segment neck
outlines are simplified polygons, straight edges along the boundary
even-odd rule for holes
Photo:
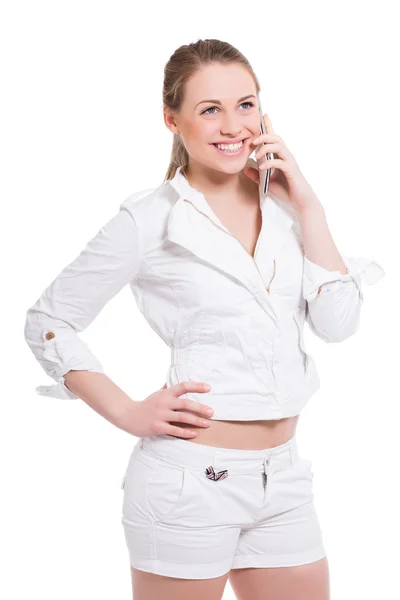
[[[253,182],[241,171],[231,174],[204,167],[193,167],[189,165],[180,171],[186,178],[191,186],[209,198],[211,197],[216,200],[220,199],[222,200],[228,197],[231,199],[237,198],[239,200],[250,193],[254,192],[253,188],[257,188],[256,192],[258,198],[258,186]]]

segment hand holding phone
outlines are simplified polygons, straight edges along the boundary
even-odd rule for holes
[[[271,168],[263,170],[259,170],[259,188],[261,193],[267,194],[271,172]],[[258,102],[260,117],[260,130],[261,134],[267,134],[264,121],[263,116],[263,111],[261,105],[260,97],[258,95]],[[273,153],[266,153],[265,158],[271,159],[275,158],[274,157]],[[261,159],[256,159],[261,162],[265,157],[261,157]],[[263,144],[267,144],[264,141]]]

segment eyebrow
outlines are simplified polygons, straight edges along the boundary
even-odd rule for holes
[[[215,99],[210,99],[206,100],[203,100],[196,104],[195,109],[199,104],[203,103],[207,103],[208,102],[221,105],[221,103],[219,100]],[[253,94],[249,94],[238,99],[238,102],[244,101],[246,99],[252,97],[256,98],[257,97]]]

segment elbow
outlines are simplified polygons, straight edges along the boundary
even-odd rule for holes
[[[335,325],[333,322],[329,327],[321,328],[315,327],[317,334],[321,339],[327,343],[337,343],[342,342],[354,335],[357,331],[359,327],[358,321],[352,321],[345,324],[339,324]]]
[[[312,331],[321,339],[327,343],[337,343],[342,342],[354,335],[358,331],[360,323],[361,303],[360,298],[353,298],[352,302],[343,304],[334,303],[329,306],[317,306],[318,298],[315,302],[315,306],[312,302],[308,307],[308,323]]]

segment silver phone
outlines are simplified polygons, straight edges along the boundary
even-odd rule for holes
[[[261,193],[267,194],[271,172],[271,168],[259,171],[259,188]],[[263,118],[263,111],[261,105],[260,97],[258,95],[258,102],[260,117],[260,130],[261,134],[266,134],[265,124]],[[274,157],[273,153],[268,153],[260,159],[257,159],[257,162],[262,162],[266,159],[264,158],[273,159]],[[264,146],[267,143],[263,142]]]

